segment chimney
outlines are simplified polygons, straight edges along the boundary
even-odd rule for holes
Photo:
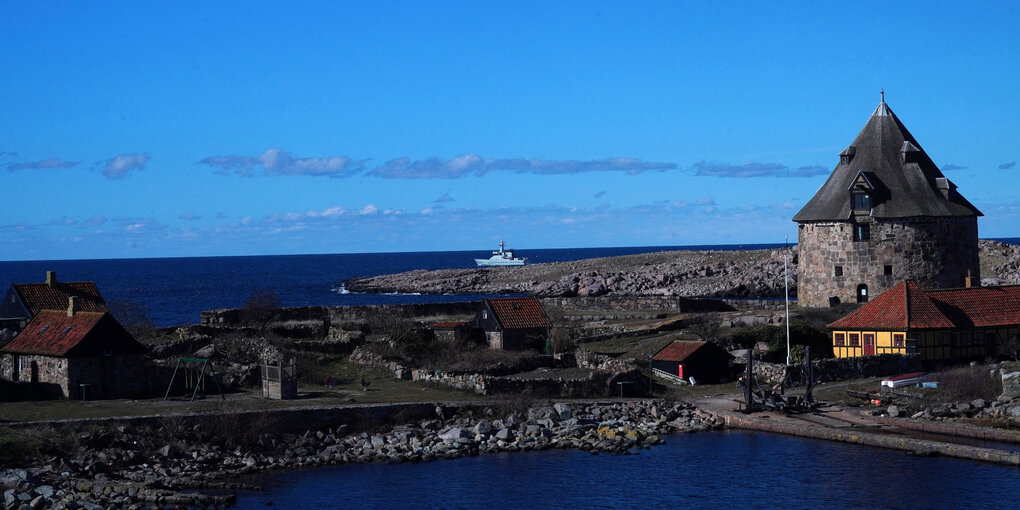
[[[965,288],[969,288],[973,287],[973,279],[972,275],[971,270],[967,270],[967,275],[965,278]]]
[[[46,271],[46,285],[51,288],[55,287],[57,283],[56,272],[54,271]]]
[[[68,317],[73,317],[78,310],[77,296],[69,296],[69,302],[67,312]]]

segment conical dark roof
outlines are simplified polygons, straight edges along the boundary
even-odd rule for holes
[[[852,214],[850,188],[861,173],[875,188],[871,195],[871,216],[877,218],[937,217],[982,216],[981,212],[956,191],[956,187],[942,173],[883,100],[850,146],[840,154],[841,161],[815,195],[793,218],[795,222],[848,220]]]

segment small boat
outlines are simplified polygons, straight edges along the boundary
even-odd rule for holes
[[[512,249],[504,250],[505,243],[501,240],[499,244],[499,251],[492,251],[492,256],[487,259],[474,259],[477,265],[482,267],[505,266],[521,266],[525,265],[527,258],[516,258]]]
[[[915,372],[886,378],[881,381],[881,386],[885,387],[894,388],[905,386],[913,386],[930,380],[930,374],[923,372]]]

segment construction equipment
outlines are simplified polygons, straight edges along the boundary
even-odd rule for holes
[[[791,379],[786,374],[779,382],[768,388],[762,387],[753,372],[753,354],[749,352],[748,357],[746,374],[737,381],[742,390],[744,395],[743,403],[743,412],[748,413],[757,411],[772,410],[787,413],[812,411],[814,407],[813,390],[816,380],[811,368],[809,347],[805,347],[805,372],[806,386],[804,395],[785,395],[785,387]]]

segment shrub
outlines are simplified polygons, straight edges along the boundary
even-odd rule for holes
[[[832,357],[831,342],[828,335],[813,328],[804,321],[791,321],[790,329],[791,358],[795,361],[803,361],[803,346],[810,346],[813,359]],[[735,332],[731,338],[734,342],[745,348],[751,348],[760,341],[769,345],[769,358],[775,360],[785,360],[786,350],[786,330],[785,326],[762,325],[757,327]]]
[[[994,400],[1002,391],[1001,378],[990,376],[987,368],[979,365],[959,368],[932,374],[934,380],[939,382],[938,388],[935,393],[942,401],[957,402],[964,402],[976,399]]]

